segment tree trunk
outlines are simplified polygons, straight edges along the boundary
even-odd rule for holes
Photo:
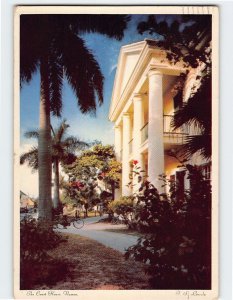
[[[39,219],[42,221],[51,221],[52,213],[51,187],[51,140],[50,117],[50,105],[49,90],[48,67],[48,59],[46,58],[41,59],[40,72],[41,79],[40,102],[39,130],[38,151],[39,173],[39,206],[38,204]]]
[[[53,205],[55,209],[59,208],[60,201],[59,188],[59,162],[57,158],[56,158],[54,162],[54,198]]]
[[[112,197],[113,202],[115,199],[115,182],[113,182],[111,183]]]

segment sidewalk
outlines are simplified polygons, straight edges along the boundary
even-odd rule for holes
[[[122,253],[125,253],[125,250],[129,247],[136,244],[139,237],[120,233],[108,232],[103,230],[114,228],[115,229],[124,228],[126,225],[114,225],[102,223],[96,223],[101,219],[106,218],[106,216],[102,217],[93,217],[84,219],[85,226],[81,229],[75,229],[72,225],[66,228],[68,229],[64,229],[58,230],[65,233],[71,233],[90,238],[97,241],[106,246],[114,249]]]

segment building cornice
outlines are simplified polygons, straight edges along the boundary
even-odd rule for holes
[[[117,98],[116,96],[117,82],[114,83],[113,92],[109,115],[109,119],[114,122],[118,117],[133,92],[138,92],[134,90],[136,85],[147,68],[149,64],[149,68],[154,68],[158,70],[164,74],[174,75],[178,75],[186,70],[181,62],[175,65],[171,65],[168,61],[166,57],[166,51],[160,48],[155,48],[155,46],[144,41],[140,43],[141,48],[144,42],[145,46],[143,48],[136,64],[126,84],[124,89],[121,94]],[[127,47],[130,53],[134,47],[126,46],[122,47],[121,51],[119,58],[119,70],[121,70],[121,66],[123,62],[124,51]],[[116,74],[116,80],[119,80],[118,75],[120,74]]]

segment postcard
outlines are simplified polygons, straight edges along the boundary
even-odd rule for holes
[[[218,79],[218,7],[209,6],[34,6],[15,6],[14,15],[14,247],[14,294],[16,299],[110,299],[171,299],[218,299],[218,163]]]

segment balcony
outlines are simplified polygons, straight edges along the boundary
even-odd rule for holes
[[[173,115],[164,115],[163,118],[163,131],[165,142],[165,143],[178,144],[183,144],[185,137],[189,134],[189,130],[187,126],[186,126],[181,129],[173,130],[171,126]],[[146,123],[141,129],[141,144],[143,144],[148,138],[148,123]]]
[[[141,129],[141,143],[143,144],[148,138],[148,121]]]
[[[182,128],[173,130],[171,125],[173,117],[173,115],[164,115],[163,118],[163,125],[164,137],[165,143],[170,144],[183,144],[186,137],[189,133],[189,130],[187,126],[183,126]]]
[[[129,153],[130,155],[133,151],[133,140],[132,138],[129,142]]]

